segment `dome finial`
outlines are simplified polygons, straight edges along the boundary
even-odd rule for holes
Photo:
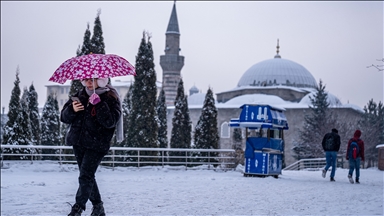
[[[276,53],[275,58],[281,58],[281,56],[279,54],[279,47],[280,49],[279,43],[279,39],[277,39],[277,47],[276,45],[277,51],[277,55]]]

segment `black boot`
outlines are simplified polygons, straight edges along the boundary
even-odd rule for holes
[[[74,204],[72,207],[71,212],[67,215],[70,216],[81,216],[83,210],[81,208],[78,204]]]
[[[91,216],[105,216],[105,210],[104,212],[103,202],[102,202],[98,204],[93,206]]]
[[[360,178],[356,178],[355,180],[356,184],[360,184],[359,179]]]
[[[332,177],[330,179],[331,182],[336,180]]]

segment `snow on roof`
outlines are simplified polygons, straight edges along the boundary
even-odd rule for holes
[[[258,94],[248,94],[244,95],[238,96],[227,101],[225,104],[283,104],[287,102],[285,101],[279,97],[274,95]]]
[[[328,92],[327,94],[328,94],[327,100],[329,103],[331,108],[332,107],[338,107],[342,106],[342,104],[340,100],[334,95]],[[300,103],[303,103],[308,105],[311,104],[310,98],[309,97],[315,98],[316,91],[312,91],[301,99]]]
[[[277,86],[263,86],[265,87],[259,86],[239,86],[227,91],[219,92],[222,93],[231,92],[236,90],[253,89],[287,89],[293,90],[299,92],[309,92],[314,90],[311,88],[299,88],[291,86],[275,85]]]
[[[189,96],[188,97],[188,106],[191,105],[203,105],[205,100],[206,93],[196,93],[194,94],[193,94]]]

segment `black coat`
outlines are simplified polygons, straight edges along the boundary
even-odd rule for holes
[[[101,101],[95,105],[88,103],[89,97],[84,88],[74,95],[79,98],[84,107],[84,111],[75,112],[73,108],[71,99],[66,102],[61,112],[61,121],[70,125],[69,131],[67,132],[66,139],[66,145],[79,145],[100,152],[108,152],[114,132],[121,115],[120,101],[117,93],[114,93],[115,89],[111,88],[111,92],[106,92],[99,95]],[[117,95],[115,97],[111,94]]]
[[[338,152],[340,148],[340,137],[337,133],[333,132],[329,132],[331,133],[327,133],[323,138],[322,142],[322,146],[324,151],[334,151]],[[326,144],[326,140],[330,137],[333,137],[333,144],[331,146],[327,146]]]

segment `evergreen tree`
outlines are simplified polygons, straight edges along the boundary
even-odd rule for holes
[[[152,46],[148,36],[148,43],[146,40],[145,33],[143,36],[136,59],[135,70],[136,68],[136,74],[132,89],[131,113],[129,114],[127,140],[129,147],[137,147],[154,148],[158,147],[157,140],[158,126],[156,120],[156,96],[157,92],[156,79],[156,74],[154,68],[154,62]],[[156,155],[156,152],[142,152],[139,154],[150,155]]]
[[[21,109],[21,116],[18,126],[19,124],[20,130],[20,137],[19,139],[21,144],[30,145],[32,145],[32,130],[31,123],[29,115],[30,111],[29,104],[30,103],[28,95],[29,95],[29,91],[28,91],[27,87],[25,87],[20,101]]]
[[[188,106],[186,98],[184,94],[183,80],[181,78],[178,86],[177,93],[174,104],[175,104],[174,114],[172,120],[172,128],[170,144],[171,148],[191,148],[191,122],[189,117],[189,113]],[[180,157],[185,157],[186,153],[174,151],[170,151],[170,156],[174,157],[178,157],[180,158],[171,158],[171,161],[176,162],[182,162],[186,160]]]
[[[217,123],[217,109],[215,106],[215,102],[212,90],[209,88],[207,92],[201,113],[200,117],[195,128],[194,139],[194,148],[199,149],[219,149],[219,137]],[[209,156],[213,157],[218,156],[216,152],[210,152],[208,155],[208,152],[199,152],[197,157],[205,157],[200,159],[197,161],[204,162],[218,162],[216,160],[205,158]]]
[[[31,130],[31,126],[29,117],[28,98],[28,91],[26,87],[20,100],[19,107],[17,108],[18,114],[12,126],[6,128],[8,133],[7,140],[4,140],[6,144],[13,145],[32,145],[31,138],[32,134]],[[4,150],[4,153],[23,154],[30,154],[35,152],[35,149],[14,148],[10,149]],[[10,157],[5,157],[8,159],[30,159],[30,156],[12,156]]]
[[[11,97],[10,99],[8,112],[7,117],[8,115],[8,120],[4,128],[3,138],[2,140],[5,145],[6,143],[9,138],[11,130],[12,129],[19,114],[20,110],[20,99],[21,91],[19,86],[20,82],[19,75],[20,71],[18,66],[16,70],[16,79],[14,82],[14,86],[12,90]]]
[[[235,149],[235,153],[231,155],[233,155],[235,159],[235,166],[234,168],[238,166],[240,164],[244,165],[244,151],[242,145],[243,138],[242,136],[242,132],[241,128],[234,128],[233,133],[233,138],[232,136],[233,142],[233,149]]]
[[[328,95],[322,82],[320,79],[319,85],[316,89],[316,92],[313,99],[310,95],[311,106],[310,104],[309,109],[309,115],[304,116],[304,120],[305,120],[303,129],[299,131],[300,137],[298,143],[296,143],[293,149],[296,155],[295,157],[298,159],[305,158],[313,158],[324,157],[324,154],[321,143],[323,136],[331,130],[335,126],[336,122],[336,118],[333,117],[331,112],[327,109],[330,105],[328,101]]]
[[[41,133],[42,131],[41,140],[41,144],[43,145],[52,146],[58,146],[61,140],[60,137],[60,117],[59,108],[57,100],[53,95],[49,95],[43,109],[41,121]],[[42,150],[44,154],[55,154],[57,150],[51,149],[44,149]],[[50,160],[55,159],[57,159],[53,156],[49,156],[44,159]]]
[[[383,102],[375,103],[372,98],[365,107],[364,105],[364,112],[362,121],[360,122],[360,126],[362,131],[362,135],[365,145],[365,158],[368,164],[367,168],[374,166],[374,162],[378,162],[378,156],[377,152],[376,145],[380,143],[384,143],[384,120],[383,116],[384,112]],[[353,136],[351,135],[348,137],[350,138]]]
[[[188,104],[188,96],[186,95],[185,94],[184,99],[182,109],[181,109],[184,116],[183,121],[183,133],[182,137],[184,138],[182,142],[186,144],[184,145],[189,147],[187,148],[191,148],[192,136],[192,122],[190,118]]]
[[[167,128],[167,109],[165,97],[165,93],[163,89],[163,87],[160,92],[160,94],[157,100],[157,109],[158,119],[157,117],[158,125],[158,139],[159,147],[162,148],[166,148],[168,147]]]
[[[131,82],[131,86],[130,84],[129,89],[123,100],[122,105],[123,123],[124,139],[119,145],[119,146],[124,147],[129,147],[129,140],[128,135],[130,130],[132,130],[128,127],[130,126],[129,120],[130,118],[129,117],[132,111],[132,97],[133,85]]]
[[[81,56],[90,54],[91,52],[92,47],[91,40],[91,33],[89,27],[90,29],[89,23],[87,23],[87,28],[84,34],[83,43],[80,52],[78,52],[77,56]]]
[[[104,43],[102,27],[100,19],[101,9],[99,9],[97,13],[97,17],[95,19],[93,33],[91,40],[91,52],[95,54],[105,54],[105,47]]]
[[[29,115],[31,124],[32,138],[31,136],[32,143],[36,144],[40,144],[40,136],[41,132],[40,125],[40,120],[38,104],[38,95],[35,89],[33,84],[30,85],[28,94],[29,110]]]
[[[233,142],[233,149],[242,149],[242,142],[243,138],[242,136],[242,132],[241,128],[234,128],[233,133],[233,138],[232,136]]]
[[[77,57],[90,54],[91,52],[92,47],[91,44],[91,33],[89,27],[89,23],[87,23],[87,28],[84,34],[83,41],[83,43],[80,50],[80,46],[77,50],[76,55]],[[72,80],[70,89],[69,94],[68,96],[70,97],[83,88],[83,85],[82,85],[80,80]],[[65,127],[67,127],[66,125]]]

